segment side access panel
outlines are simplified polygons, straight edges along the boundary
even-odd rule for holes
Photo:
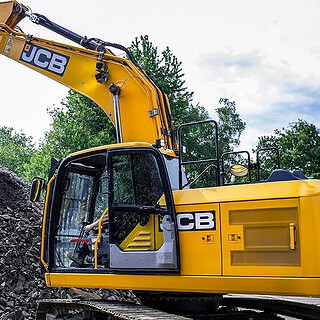
[[[222,248],[224,260],[223,261],[223,275],[234,276],[301,276],[301,260],[299,234],[300,224],[299,219],[299,201],[296,197],[292,199],[286,199],[257,201],[235,202],[225,203],[221,204]]]
[[[176,207],[177,221],[179,233],[179,242],[181,262],[181,275],[221,275],[221,247],[219,204],[197,204],[195,205],[177,205]]]

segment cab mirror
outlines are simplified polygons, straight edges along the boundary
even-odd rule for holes
[[[39,202],[42,189],[44,188],[44,183],[45,185],[44,179],[40,178],[33,178],[31,185],[31,188],[29,197],[30,201],[35,202]]]
[[[237,177],[243,177],[247,175],[248,173],[248,168],[245,167],[245,166],[238,164],[234,164],[229,168],[229,172],[233,175]]]

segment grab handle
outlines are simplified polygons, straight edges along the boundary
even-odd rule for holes
[[[296,228],[294,223],[290,223],[289,226],[289,234],[290,244],[290,248],[291,250],[295,250],[296,242]]]

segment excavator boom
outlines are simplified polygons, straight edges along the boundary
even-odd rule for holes
[[[14,1],[0,2],[0,53],[56,81],[61,83],[91,99],[102,109],[111,120],[116,128],[118,142],[125,142],[142,141],[150,143],[159,147],[163,146],[167,149],[176,149],[173,133],[173,129],[169,103],[166,95],[156,83],[136,62],[131,52],[121,45],[106,42],[96,38],[88,39],[77,34],[51,21],[43,15],[35,14],[27,7]],[[47,28],[84,47],[82,48],[43,39],[28,35],[16,29],[18,22],[27,15],[32,22]],[[122,50],[128,58],[119,57],[111,52],[110,47]]]

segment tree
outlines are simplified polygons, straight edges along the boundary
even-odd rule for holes
[[[61,158],[72,152],[106,144],[115,143],[115,130],[111,122],[102,109],[89,99],[82,95],[74,91],[70,90],[66,99],[62,102],[63,107],[53,109],[49,111],[52,118],[51,130],[45,134],[45,142],[50,148],[54,152],[54,156]]]
[[[236,103],[225,98],[220,98],[219,102],[220,106],[215,110],[217,114],[218,118],[220,143],[220,147],[221,153],[226,152],[233,151],[235,147],[239,146],[240,142],[240,137],[242,133],[246,127],[246,122],[242,121],[239,115],[236,110]]]
[[[52,118],[51,126],[49,131],[45,133],[45,138],[41,143],[38,150],[34,154],[31,159],[30,164],[26,166],[26,177],[29,181],[34,176],[47,177],[49,170],[48,166],[52,157],[62,159],[73,152],[101,145],[115,143],[115,130],[111,122],[102,110],[92,101],[84,96],[70,89],[67,97],[62,103],[62,107],[57,107],[49,111]]]
[[[296,122],[290,123],[288,127],[281,130],[275,129],[275,135],[259,137],[257,148],[269,147],[274,146],[278,147],[280,151],[281,163],[281,167],[288,169],[297,169],[302,171],[307,176],[311,178],[320,178],[320,129],[313,124],[312,124],[300,119]]]
[[[46,134],[37,153],[32,158],[27,173],[28,179],[34,175],[46,176],[48,169],[46,163],[50,163],[50,157],[63,158],[72,152],[96,146],[115,142],[115,131],[110,121],[101,109],[94,103],[77,92],[69,91],[68,96],[61,107],[54,108],[50,113],[52,120],[51,128]],[[141,36],[132,42],[130,49],[138,62],[153,78],[168,96],[174,121],[175,128],[184,123],[205,120],[209,118],[209,114],[203,106],[191,104],[193,93],[188,91],[185,85],[184,75],[182,71],[181,64],[168,47],[160,53],[149,40],[148,36]],[[186,142],[188,149],[194,148],[193,154],[202,157],[213,151],[207,148],[208,141],[212,141],[212,132],[207,129],[191,135]],[[220,122],[230,127],[238,120],[234,102],[232,107],[226,105],[219,108],[222,117]],[[222,147],[229,150],[226,144],[234,144],[233,138],[226,138],[229,133],[234,135],[239,126],[234,130],[223,130],[225,142]],[[241,136],[239,132],[236,137]]]
[[[160,54],[157,49],[149,39],[147,35],[135,39],[132,43],[130,49],[138,63],[156,80],[157,84],[161,87],[168,97],[174,122],[176,127],[183,123],[204,120],[209,118],[209,114],[203,107],[198,104],[196,106],[192,105],[192,100],[193,92],[189,92],[185,86],[184,74],[181,67],[182,63],[177,58],[168,47]]]
[[[198,104],[193,106],[192,101],[193,92],[189,92],[185,86],[184,75],[182,71],[181,64],[168,47],[159,55],[158,51],[149,40],[148,36],[142,36],[134,40],[130,48],[139,64],[153,76],[167,95],[169,100],[174,121],[175,128],[184,123],[206,120],[210,118],[208,111],[203,107]],[[241,120],[239,115],[236,111],[236,107],[235,102],[225,98],[219,100],[220,106],[216,111],[218,117],[220,153],[233,150],[240,142],[240,136],[245,128],[245,123]],[[192,161],[202,159],[212,159],[215,155],[215,142],[214,135],[215,131],[211,124],[206,124],[196,127],[192,127],[184,129],[182,142],[187,151],[183,156],[183,161]],[[196,178],[209,164],[199,164],[186,167],[189,180]],[[214,173],[211,169],[196,186],[212,185],[212,181],[214,181]]]
[[[32,138],[27,136],[23,133],[16,133],[12,127],[0,127],[0,165],[7,168],[12,171],[21,176],[25,176],[25,165],[30,162],[31,157],[35,150],[35,147],[32,141]]]

